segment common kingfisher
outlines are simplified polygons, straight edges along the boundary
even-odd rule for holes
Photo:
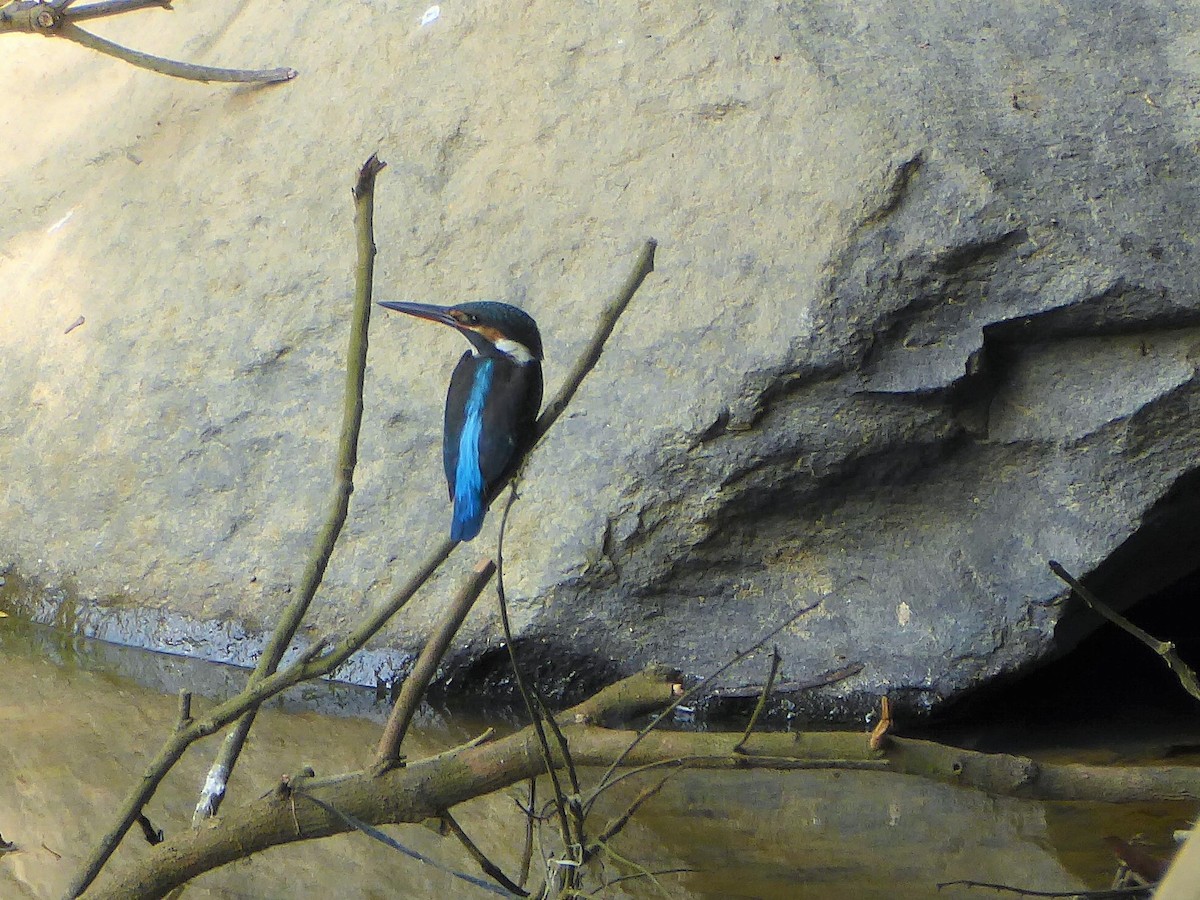
[[[446,307],[427,304],[381,301],[383,307],[454,327],[472,344],[454,369],[448,390],[444,415],[443,462],[453,508],[451,539],[468,542],[479,534],[494,487],[515,469],[531,446],[543,391],[541,335],[533,318],[513,305],[497,302],[469,302]]]

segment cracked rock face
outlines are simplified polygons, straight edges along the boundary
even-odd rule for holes
[[[428,25],[367,3],[333,8],[302,2],[247,24],[232,1],[113,27],[107,36],[211,65],[293,65],[300,79],[265,91],[176,83],[49,40],[7,36],[0,71],[26,87],[1,113],[0,143],[16,179],[0,199],[2,397],[0,559],[9,569],[3,603],[106,637],[245,662],[287,599],[328,504],[352,280],[351,176],[372,150],[389,163],[376,192],[377,298],[439,302],[499,298],[536,316],[546,342],[550,397],[648,235],[659,239],[657,263],[568,412],[530,460],[506,538],[506,587],[529,662],[561,690],[656,660],[705,673],[804,606],[815,607],[776,637],[785,681],[857,669],[819,695],[825,711],[852,713],[885,691],[925,709],[1070,644],[1080,632],[1045,561],[1054,557],[1121,606],[1195,566],[1197,295],[1198,14],[1180,3],[1076,4],[1069,15],[1040,3],[934,4],[922,17],[892,3],[785,3],[761,11],[666,2],[448,9]],[[349,522],[306,633],[340,630],[398,584],[449,524],[438,449],[444,388],[463,341],[447,329],[375,314],[365,416]],[[368,681],[404,667],[465,569],[495,546],[497,514],[345,677]],[[446,672],[452,688],[503,680],[491,604],[472,613]]]

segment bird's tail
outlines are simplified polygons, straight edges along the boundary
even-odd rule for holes
[[[458,541],[470,541],[479,534],[485,517],[486,507],[483,501],[482,484],[479,490],[471,490],[469,485],[463,485],[461,490],[457,485],[454,498],[451,531],[451,539]]]

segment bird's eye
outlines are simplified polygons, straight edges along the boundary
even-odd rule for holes
[[[464,324],[471,325],[477,325],[479,322],[479,317],[473,314],[467,313],[462,316],[461,320]]]

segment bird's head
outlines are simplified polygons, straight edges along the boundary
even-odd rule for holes
[[[544,358],[540,334],[534,319],[518,308],[509,304],[492,301],[467,302],[447,307],[427,304],[391,301],[380,301],[379,306],[450,326],[461,332],[470,342],[477,355],[506,356],[519,364],[526,364]]]

